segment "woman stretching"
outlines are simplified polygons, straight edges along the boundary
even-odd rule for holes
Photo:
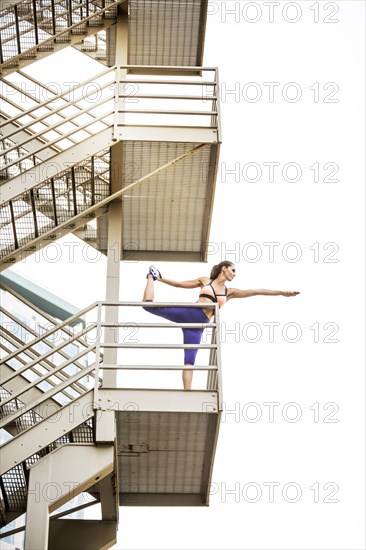
[[[169,279],[163,278],[155,266],[150,266],[143,298],[143,302],[152,302],[154,298],[154,281],[158,280],[164,283],[176,287],[190,289],[201,287],[198,303],[218,303],[220,308],[229,300],[235,298],[243,298],[260,295],[269,296],[275,296],[279,295],[287,297],[297,296],[299,292],[292,291],[256,290],[242,290],[226,287],[225,283],[234,279],[236,270],[234,264],[228,261],[223,261],[212,268],[210,278],[204,276],[190,281],[177,282]],[[158,307],[154,308],[144,307],[145,310],[153,314],[177,323],[208,323],[214,315],[213,308]],[[184,344],[200,344],[204,327],[202,328],[183,328]],[[184,349],[184,364],[190,366],[194,365],[198,349]],[[192,382],[193,370],[184,370],[182,374],[184,389],[190,391]]]

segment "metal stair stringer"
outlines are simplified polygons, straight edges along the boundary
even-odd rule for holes
[[[113,136],[113,127],[109,127],[64,151],[59,153],[39,164],[35,167],[12,178],[1,185],[1,192],[0,205],[10,201],[21,194],[46,181],[51,178],[55,177],[67,168],[71,168],[79,163],[86,158],[92,156],[116,143],[116,139]]]
[[[81,425],[88,420],[94,417],[93,400],[93,390],[89,390],[88,392],[76,399],[42,420],[25,431],[19,434],[2,445],[1,450],[0,476],[1,476],[33,455],[38,453],[64,435]]]

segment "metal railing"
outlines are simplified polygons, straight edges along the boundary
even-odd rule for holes
[[[59,153],[111,126],[114,109],[114,68],[102,72],[95,76],[85,80],[59,93],[46,89],[47,100],[42,102],[28,93],[29,98],[36,104],[32,107],[4,120],[2,125],[3,139],[11,139],[14,144],[9,146],[4,145],[0,157],[0,165],[2,178],[5,182],[10,174],[12,178],[24,171],[17,158],[8,160],[10,153],[20,147],[27,149],[32,142],[32,151],[21,155],[22,162],[29,158],[46,153],[48,162]],[[19,99],[17,109],[20,110],[21,100],[24,90],[12,83],[5,84],[9,91],[5,90],[1,96],[3,100],[2,110],[6,113],[9,96]],[[44,88],[41,84],[37,84],[40,89]],[[25,124],[22,120],[29,120]]]
[[[218,67],[157,66],[124,65],[116,67],[116,87],[115,134],[118,127],[129,126],[149,126],[189,128],[211,128],[220,131],[219,122],[219,80]],[[133,76],[134,72],[142,73],[147,71],[148,77],[142,74],[138,77]],[[184,89],[184,93],[176,94],[177,87]],[[159,77],[159,73],[165,73],[169,78]],[[179,78],[172,79],[178,72]]]
[[[62,172],[56,178],[51,178],[2,205],[0,209],[0,227],[2,235],[0,250],[0,258],[4,259],[15,251],[25,247],[33,241],[51,230],[55,229],[61,224],[73,219],[77,215],[109,196],[110,192],[110,176],[109,149],[92,156],[75,166]]]
[[[40,102],[35,96],[28,94],[28,98],[35,102],[34,106],[4,120],[3,125],[3,146],[0,155],[0,177],[4,182],[28,170],[27,162],[47,153],[47,161],[54,159],[61,152],[85,140],[101,130],[114,126],[115,135],[118,135],[118,128],[122,126],[158,126],[164,128],[207,128],[219,131],[218,88],[218,74],[216,68],[200,68],[204,72],[214,73],[214,80],[208,80],[204,77],[171,79],[167,80],[156,78],[139,79],[128,77],[122,78],[121,71],[141,69],[140,66],[115,66],[58,93],[53,90],[45,89],[47,100]],[[2,111],[6,113],[8,104],[14,108],[14,102],[9,98],[19,99],[16,108],[21,109],[21,96],[25,93],[21,86],[6,81],[5,86],[10,88],[0,95],[3,102]],[[169,67],[173,75],[176,70],[183,71],[188,74],[197,72],[197,68]],[[178,86],[184,86],[185,94],[177,95],[172,91]],[[162,108],[168,101],[177,107],[176,109]],[[159,73],[162,67],[153,67],[148,69]],[[31,142],[33,151],[26,152]],[[22,147],[22,155],[14,154]],[[43,86],[38,83],[38,87],[42,90]]]
[[[103,357],[106,349],[128,349],[163,350],[206,349],[210,351],[208,365],[194,366],[195,371],[207,371],[206,389],[221,394],[221,374],[220,351],[218,332],[219,322],[217,305],[202,303],[189,304],[175,303],[127,302],[96,302],[61,323],[54,326],[42,335],[36,336],[30,341],[7,355],[0,362],[0,366],[18,360],[17,368],[10,374],[1,377],[0,386],[10,395],[0,400],[0,428],[4,428],[31,411],[41,411],[43,402],[63,393],[63,403],[70,403],[70,395],[65,394],[66,390],[76,398],[91,389],[79,382],[88,375],[94,378],[94,403],[98,403],[98,392],[104,370],[143,370],[150,371],[191,370],[190,366],[176,365],[165,365],[160,361],[155,364],[105,364]],[[128,320],[110,323],[104,320],[106,310],[114,307],[122,308],[143,306],[150,308],[159,307],[214,308],[213,322],[201,323],[145,323]],[[116,331],[124,327],[140,329],[173,328],[212,328],[211,343],[197,344],[161,343],[135,341],[131,343],[121,342]],[[76,319],[85,316],[89,319],[83,328],[75,334],[69,329],[66,337],[60,338],[60,344],[50,346],[50,341]],[[43,397],[19,406],[19,400],[34,387],[38,387],[44,392]],[[10,390],[8,384],[15,379],[22,379],[24,383],[17,391]],[[42,353],[33,353],[40,342],[47,343],[48,350]],[[80,348],[73,354],[68,351],[71,343],[78,343]],[[62,359],[55,364],[51,361],[58,353]],[[41,389],[44,381],[50,385],[49,389]],[[71,365],[76,372],[73,375],[67,371]]]
[[[219,309],[217,304],[197,303],[190,303],[184,304],[180,303],[144,302],[99,302],[97,306],[98,311],[97,315],[98,339],[96,346],[96,354],[105,354],[106,349],[125,350],[129,349],[152,350],[167,350],[204,349],[209,350],[208,365],[197,365],[193,367],[193,371],[207,371],[206,389],[210,391],[217,391],[221,396],[221,361],[219,335]],[[120,322],[108,322],[104,320],[106,310],[113,308],[142,307],[153,308],[162,307],[212,309],[214,313],[211,322],[203,323],[182,323],[168,322],[164,323],[152,322],[148,323],[128,320]],[[191,344],[163,343],[149,343],[138,341],[129,342],[121,341],[118,334],[119,328],[148,329],[175,329],[192,328],[203,329],[212,328],[211,343]],[[173,371],[192,370],[191,366],[183,366],[183,357],[180,365],[163,365],[160,360],[157,364],[108,364],[103,361],[96,365],[95,381],[100,378],[100,372],[105,370],[124,371]],[[99,385],[95,382],[94,393],[94,403],[98,403],[98,393]],[[109,338],[113,335],[113,341]]]
[[[114,135],[119,136],[119,128],[123,126],[134,127],[143,126],[169,128],[208,128],[217,131],[219,138],[218,68],[200,68],[202,77],[190,76],[197,73],[198,67],[149,67],[148,71],[158,75],[163,69],[174,75],[168,80],[160,77],[135,78],[126,74],[129,70],[141,70],[141,66],[113,66],[92,77],[56,93],[38,83],[33,82],[48,99],[40,103],[35,95],[27,94],[27,98],[36,104],[14,116],[9,116],[3,123],[3,149],[0,153],[0,178],[5,181],[27,171],[27,160],[47,153],[47,161],[54,159],[61,152],[85,140],[96,133],[114,125]],[[22,94],[26,93],[22,87],[14,83],[6,82],[6,87],[0,97],[3,101],[2,111],[6,114],[8,104],[13,108],[8,111],[20,110]],[[186,73],[186,77],[172,78],[177,71]],[[178,87],[184,88],[184,93],[179,95],[174,92]],[[13,156],[20,147],[23,147],[21,157]],[[206,73],[213,74],[214,79],[207,79]],[[167,101],[175,108],[166,109]],[[26,151],[32,142],[32,152]],[[17,105],[9,98],[18,99]],[[29,80],[29,75],[21,75]]]
[[[7,450],[7,459],[0,478],[0,506],[9,511],[24,512],[26,505],[28,470],[36,462],[59,446],[68,443],[94,443],[93,419],[98,408],[98,392],[103,386],[103,371],[109,370],[122,371],[146,371],[160,373],[175,370],[193,369],[192,367],[180,365],[163,365],[161,360],[156,364],[107,364],[100,353],[109,349],[179,350],[196,348],[209,350],[208,365],[194,366],[193,371],[207,371],[206,390],[217,393],[218,409],[221,410],[221,372],[218,306],[213,304],[197,304],[134,302],[96,302],[22,346],[7,355],[0,364],[7,364],[16,358],[27,357],[12,374],[3,376],[0,385],[0,428],[9,431],[14,436],[0,447],[15,444],[16,457]],[[201,323],[153,323],[122,321],[111,323],[104,320],[107,309],[132,307],[163,307],[214,308],[213,322]],[[173,343],[164,344],[140,342],[127,343],[111,336],[117,334],[119,329],[127,326],[139,329],[176,328],[212,328],[211,342],[196,345]],[[48,341],[61,330],[69,336],[40,356],[31,352],[38,343]],[[30,444],[31,430],[37,425],[48,433],[47,445],[39,445],[38,439]],[[68,327],[74,320],[85,316],[87,322],[82,330],[75,335]],[[78,421],[70,429],[69,418],[74,416],[73,410],[77,401],[83,411]],[[83,343],[82,350],[72,356],[64,350],[73,342]],[[30,390],[37,386],[43,393],[35,399],[24,398]],[[63,362],[52,365],[50,360],[56,353],[63,354]],[[94,378],[93,387],[81,383],[87,374]],[[51,429],[55,424],[57,414],[66,409],[66,416],[57,419],[57,429]],[[64,398],[61,402],[54,401],[54,406],[48,406],[56,396],[63,394]],[[66,371],[71,364],[76,371],[73,375]],[[12,389],[10,383],[16,379],[18,383],[17,389]],[[46,382],[50,384],[49,390],[41,386]],[[58,437],[51,437],[56,432]],[[39,373],[34,379],[35,372]]]
[[[87,35],[88,28],[102,26],[106,19],[115,19],[117,14],[117,6],[126,0],[23,0],[8,7],[0,12],[0,60],[1,68],[18,66],[20,60],[35,58],[38,51],[53,50],[56,43],[66,43],[70,41],[72,35]]]
[[[35,330],[21,322],[15,315],[2,308],[1,346],[2,352],[0,367],[5,364],[12,372],[5,374],[1,371],[0,385],[4,391],[10,393],[6,398],[2,397],[0,404],[0,415],[3,419],[2,423],[8,424],[18,420],[22,421],[22,416],[31,411],[42,418],[39,407],[48,399],[56,399],[60,406],[71,401],[90,390],[91,383],[86,383],[86,376],[93,376],[94,363],[101,359],[95,353],[95,344],[91,345],[87,340],[86,335],[90,334],[95,328],[95,324],[91,323],[79,330],[72,330],[70,325],[73,321],[77,321],[93,307],[87,308],[79,312],[62,323],[56,323],[51,317],[32,306],[32,310],[53,326],[47,330]],[[37,388],[43,392],[43,398],[32,401],[25,395],[33,388]],[[14,391],[10,383],[15,380],[23,382],[19,390]],[[27,338],[31,338],[29,342],[23,343]],[[29,305],[26,300],[22,300],[24,304]]]

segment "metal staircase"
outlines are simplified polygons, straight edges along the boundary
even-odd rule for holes
[[[98,301],[62,323],[57,324],[40,336],[35,336],[27,343],[3,330],[3,354],[13,349],[1,359],[1,428],[12,436],[1,447],[0,488],[2,525],[25,512],[30,501],[29,486],[32,482],[32,467],[64,446],[80,446],[98,452],[101,444],[112,447],[113,467],[105,472],[117,495],[112,515],[117,528],[118,505],[207,505],[221,406],[221,376],[217,305],[213,322],[209,324],[211,332],[210,342],[196,345],[172,343],[151,343],[144,340],[151,331],[201,326],[192,324],[154,323],[134,322],[132,310],[144,304],[123,302],[112,304]],[[181,371],[182,367],[161,359],[162,350],[173,350],[194,347],[208,350],[207,364],[195,367],[196,372],[207,371],[205,389],[191,391],[154,387],[136,386],[136,379],[131,378],[133,386],[129,387],[127,373]],[[104,500],[102,479],[91,479],[87,485],[68,470],[64,479],[74,486],[74,495],[85,489],[98,501]],[[104,361],[102,352],[112,348],[123,350],[126,363],[109,364]],[[102,382],[106,370],[119,370],[124,380],[122,386],[110,387]],[[118,323],[105,322],[106,307],[114,307],[126,312]],[[78,317],[88,320],[76,333],[70,333],[69,326]],[[111,414],[115,417],[116,432],[111,434],[106,422]],[[135,363],[148,351],[150,364]],[[56,509],[60,499],[55,498],[48,506]],[[72,354],[69,349],[72,343],[79,343]],[[128,337],[120,338],[126,327],[129,331]],[[150,307],[169,305],[146,303]],[[188,304],[188,307],[204,307],[200,304]],[[134,362],[129,361],[133,349]],[[152,362],[155,353],[158,362]],[[133,336],[139,331],[139,339]]]
[[[188,326],[169,323],[146,323],[135,317],[143,303],[118,301],[119,263],[110,261],[115,252],[120,260],[206,261],[221,138],[218,69],[203,66],[203,50],[208,0],[21,0],[0,11],[0,121],[2,128],[0,139],[0,271],[7,268],[70,232],[108,256],[106,301],[92,304],[61,323],[27,303],[39,325],[30,325],[11,307],[1,309],[0,425],[2,437],[0,472],[0,525],[5,526],[26,511],[25,550],[74,548],[77,540],[77,550],[107,549],[116,542],[119,506],[186,505],[207,506],[222,400],[218,308],[210,304],[215,310],[209,341],[201,344],[202,365],[194,366],[202,383],[201,390],[183,391],[171,382],[184,367],[163,355],[187,348],[167,337],[157,344],[158,329],[169,330]],[[80,60],[80,51],[92,58],[79,81],[71,84],[61,74],[56,85],[40,79],[42,59],[58,51],[56,58],[67,55],[60,50],[69,47]],[[70,520],[59,507],[81,493],[89,498],[76,511],[100,501],[101,520]],[[139,334],[126,339],[122,332],[131,328]],[[38,490],[57,487],[49,498]],[[14,290],[3,285],[6,292],[25,302]],[[143,304],[151,307],[181,304]]]
[[[139,200],[142,216],[146,207],[144,197],[164,197],[170,177],[169,191],[171,199],[167,198],[165,209],[179,205],[171,214],[178,217],[188,198],[181,191],[185,173],[190,173],[190,185],[187,190],[196,211],[199,207],[202,229],[205,223],[204,213],[212,209],[213,189],[218,158],[219,123],[218,102],[218,77],[216,68],[201,68],[201,76],[190,76],[196,72],[196,68],[164,68],[165,72],[173,75],[178,71],[186,76],[159,77],[163,67],[155,67],[148,70],[156,76],[122,78],[126,70],[142,70],[140,66],[114,66],[64,91],[57,93],[51,91],[51,97],[42,102],[29,95],[34,106],[24,109],[3,93],[3,135],[0,159],[1,173],[0,223],[4,235],[0,251],[3,269],[70,232],[80,230],[76,234],[106,253],[106,225],[87,230],[86,224],[107,212],[109,203],[117,197],[111,191],[111,150],[120,142],[122,146],[118,155],[125,159],[121,170],[124,186],[118,196],[124,195],[125,240],[127,254],[129,243],[134,242],[132,223],[135,214],[130,209],[131,200]],[[11,98],[21,95],[20,86],[5,80]],[[199,242],[193,245],[197,250],[195,259],[202,257],[201,242],[205,237],[198,233]],[[145,244],[141,242],[139,259],[152,253]],[[49,94],[50,89],[37,83],[37,90]],[[147,181],[142,191],[131,189]],[[178,95],[175,90],[182,85],[185,93]],[[162,164],[166,173],[156,171]],[[18,113],[10,116],[15,107]],[[21,74],[29,82],[31,77]],[[165,108],[166,103],[176,108]],[[198,154],[192,159],[191,152]]]
[[[83,37],[84,43],[87,37],[94,35],[116,23],[118,5],[123,3],[127,0],[22,0],[0,11],[0,52],[1,74],[5,76],[59,50],[79,42]],[[86,45],[83,50],[88,50]]]

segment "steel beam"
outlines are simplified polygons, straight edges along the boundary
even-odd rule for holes
[[[49,523],[50,513],[96,483],[112,472],[114,468],[114,449],[113,445],[98,447],[94,445],[75,445],[69,444],[57,449],[33,465],[30,470],[28,489],[25,537],[25,550],[48,549]]]
[[[217,129],[208,127],[178,127],[173,126],[131,125],[124,125],[120,124],[115,137],[121,140],[130,141],[150,141],[196,143],[217,143],[219,139]]]
[[[118,521],[118,485],[116,477],[118,472],[115,472],[106,477],[98,483],[98,485],[100,492],[100,497],[102,516],[102,520],[113,521]]]
[[[131,404],[135,405],[134,413],[145,411],[174,412],[196,412],[204,414],[217,414],[218,410],[218,396],[216,391],[190,390],[192,391],[178,390],[152,389],[138,389],[134,388],[122,389],[109,388],[107,389],[101,388],[98,393],[98,402],[95,404],[97,409],[104,410],[124,411],[131,410]]]
[[[122,229],[123,225],[122,214],[122,203],[120,195],[110,203],[108,218],[107,270],[106,287],[106,301],[119,300],[120,282],[120,264],[122,257]],[[128,16],[125,12],[118,15],[116,26],[116,63],[123,65],[127,63],[128,49]],[[119,192],[123,187],[123,165],[124,161],[123,154],[123,143],[118,143],[111,148],[111,169],[110,173],[111,189],[112,194]],[[118,322],[118,310],[115,308],[106,308],[106,321],[113,323]],[[108,371],[104,383],[108,386],[117,386],[117,373],[114,371]],[[117,363],[117,350],[107,350],[107,359],[109,363]],[[117,100],[119,89],[119,79],[116,79],[115,90],[115,95]],[[119,76],[122,80],[126,79],[127,71],[123,70]],[[106,330],[107,337],[113,337],[113,331],[109,329]],[[115,123],[114,126],[114,139],[117,141],[115,134]]]

